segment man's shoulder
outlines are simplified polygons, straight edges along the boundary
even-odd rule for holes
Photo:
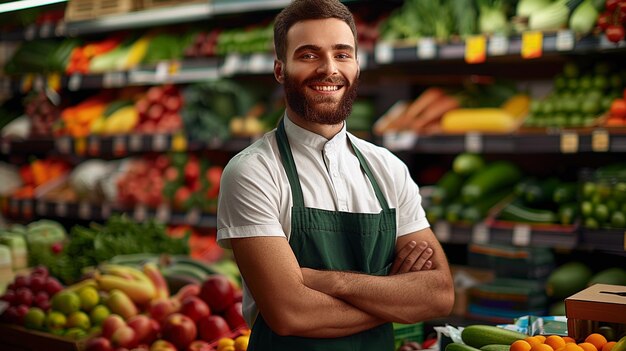
[[[273,131],[267,133],[239,152],[229,160],[227,168],[236,169],[239,171],[254,169],[258,170],[259,167],[266,167],[270,164],[276,163],[276,147],[275,134]]]

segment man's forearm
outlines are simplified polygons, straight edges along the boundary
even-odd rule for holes
[[[453,288],[445,272],[437,270],[428,270],[388,276],[373,276],[359,273],[335,271],[319,271],[307,269],[303,269],[305,284],[310,287],[342,300],[360,309],[387,321],[410,323],[442,316],[448,314],[453,302]]]

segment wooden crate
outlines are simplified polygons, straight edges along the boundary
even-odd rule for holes
[[[85,344],[88,338],[77,340],[70,339],[48,333],[30,330],[19,326],[0,323],[0,349],[4,351],[81,351],[85,349]]]
[[[185,4],[200,3],[206,3],[210,0],[143,0],[143,8],[148,9],[162,7],[167,7],[181,5]]]
[[[69,0],[66,8],[65,19],[68,22],[94,19],[103,16],[127,13],[141,8],[143,0]]]

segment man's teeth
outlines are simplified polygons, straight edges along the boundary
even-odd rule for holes
[[[313,86],[312,88],[319,91],[334,91],[338,90],[339,87],[337,86]]]

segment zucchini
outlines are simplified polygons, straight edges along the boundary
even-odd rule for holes
[[[465,221],[472,223],[476,223],[485,218],[489,210],[512,192],[510,189],[505,189],[495,193],[487,195],[487,196],[464,208],[461,213],[461,218]]]
[[[490,345],[486,345],[480,348],[481,351],[509,351],[510,349],[510,345],[500,344],[488,344]]]
[[[462,186],[465,179],[463,176],[453,171],[448,171],[442,176],[436,184],[433,192],[432,197],[433,203],[438,205],[447,203],[458,196]]]
[[[480,349],[475,348],[471,346],[459,343],[451,343],[447,345],[446,346],[445,351],[480,351]]]
[[[505,220],[526,223],[533,223],[537,224],[542,223],[556,223],[558,219],[556,214],[552,211],[548,210],[531,208],[523,205],[518,202],[514,201],[504,207],[500,213],[498,218]]]
[[[549,179],[541,180],[537,182],[531,183],[526,186],[524,190],[524,201],[529,205],[544,205],[552,202],[554,192],[560,182],[557,178],[550,178]]]
[[[507,161],[497,161],[488,165],[483,169],[472,176],[468,180],[463,186],[461,190],[461,195],[465,204],[471,204],[487,194],[492,193],[517,183],[522,177],[521,173],[517,166]]]
[[[463,329],[461,336],[464,343],[475,348],[480,348],[486,345],[496,344],[505,345],[510,345],[517,340],[525,339],[527,335],[522,333],[497,327],[488,325],[471,325]]]
[[[576,201],[577,197],[577,193],[578,187],[577,183],[573,182],[561,182],[554,190],[553,197],[553,201],[558,204],[563,204]]]

